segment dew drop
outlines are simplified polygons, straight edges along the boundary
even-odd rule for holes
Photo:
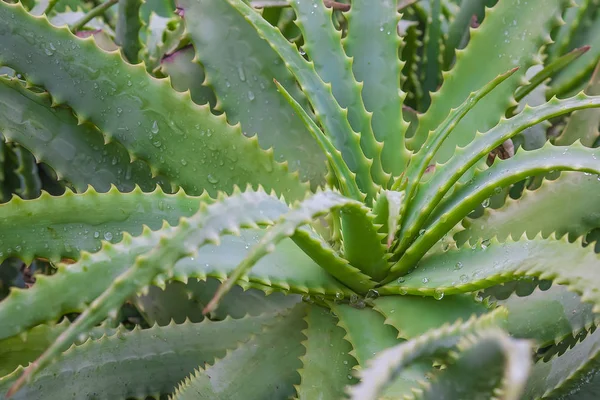
[[[459,261],[459,262],[456,263],[454,269],[455,270],[459,270],[463,268],[463,263]]]
[[[440,300],[443,299],[444,295],[444,292],[438,289],[437,288],[434,292],[434,297],[436,300]]]
[[[159,132],[158,122],[155,120],[153,123],[152,127],[151,128],[151,132],[155,134]]]
[[[211,174],[208,174],[207,179],[211,184],[215,184],[219,182],[219,179]]]
[[[429,278],[425,277],[422,279],[423,284],[424,283],[425,284],[429,282]]]
[[[105,232],[104,235],[105,240],[110,241],[113,237],[112,233],[110,232]]]
[[[490,198],[485,199],[482,203],[482,205],[485,209],[486,208],[490,206]]]
[[[93,236],[95,237],[93,238],[99,238],[100,234],[98,231],[95,231]]]

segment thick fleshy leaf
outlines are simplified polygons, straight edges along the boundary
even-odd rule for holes
[[[402,42],[396,30],[401,16],[397,12],[398,0],[389,0],[379,1],[376,8],[367,0],[353,2],[351,10],[344,15],[348,21],[348,33],[343,42],[345,51],[352,60],[352,70],[357,81],[362,82],[361,93],[366,110],[373,113],[372,120],[373,131],[376,139],[384,144],[381,156],[383,169],[395,176],[399,175],[407,164],[410,153],[405,148],[404,139],[408,124],[402,119],[402,105],[405,95],[399,87],[401,74],[404,63],[400,61],[397,55]]]
[[[453,227],[486,199],[493,195],[497,189],[519,181],[527,177],[550,171],[581,171],[600,175],[600,150],[586,148],[580,145],[573,145],[569,147],[555,147],[548,144],[542,148],[532,151],[520,151],[514,157],[496,162],[489,168],[478,172],[475,177],[444,200],[436,209],[430,219],[430,223],[421,230],[419,235],[415,241],[403,255],[399,262],[392,266],[389,281],[398,277],[415,266],[419,259]]]
[[[233,286],[237,280],[248,272],[262,258],[273,251],[278,243],[285,238],[294,238],[296,232],[302,230],[307,231],[303,227],[312,221],[320,217],[336,211],[345,212],[352,212],[356,210],[361,210],[365,207],[357,201],[344,197],[333,191],[326,191],[317,193],[299,204],[293,209],[282,215],[274,226],[268,230],[259,242],[251,248],[248,254],[244,259],[235,269],[227,280],[219,289],[213,298],[205,308],[205,312],[210,312],[216,308],[221,297],[225,295]],[[337,270],[335,265],[325,265],[321,266],[331,274],[356,290],[363,293],[375,285],[369,278],[363,272],[355,266],[350,266],[342,270]],[[304,234],[296,244],[302,247],[308,235]]]
[[[0,78],[0,128],[4,137],[10,141],[18,143],[31,151],[38,161],[46,163],[54,169],[59,179],[68,181],[79,191],[84,191],[89,184],[100,191],[107,191],[112,183],[122,191],[131,191],[136,184],[148,191],[154,189],[158,180],[152,178],[149,167],[139,159],[131,163],[129,153],[119,143],[111,143],[105,146],[103,136],[93,125],[86,123],[80,125],[77,119],[67,107],[52,107],[52,100],[47,93],[37,94],[27,89],[16,79]]]
[[[301,343],[304,337],[302,331],[307,326],[303,318],[306,312],[306,305],[298,305],[287,315],[279,318],[264,331],[254,336],[247,342],[240,345],[234,350],[228,352],[226,356],[218,360],[214,364],[198,370],[181,384],[173,396],[173,400],[202,399],[229,400],[239,399],[288,398],[294,394],[294,385],[299,383],[300,377],[296,371],[300,368],[302,364],[299,358],[305,350]]]
[[[500,1],[488,12],[481,26],[476,30],[471,30],[471,38],[466,49],[457,51],[456,63],[451,72],[444,74],[444,82],[439,92],[432,96],[432,105],[420,119],[417,131],[411,142],[412,149],[418,149],[425,140],[429,131],[434,129],[444,119],[451,109],[461,104],[471,92],[481,87],[498,75],[517,66],[521,69],[507,80],[506,84],[478,104],[457,126],[454,132],[444,143],[436,157],[437,161],[444,162],[452,156],[456,146],[463,146],[469,143],[477,130],[486,131],[495,125],[512,101],[512,95],[525,71],[533,64],[537,52],[544,43],[550,41],[549,33],[555,21],[553,17],[566,6],[567,2],[563,0],[531,0],[526,2],[519,0]]]
[[[457,354],[453,354],[447,366],[432,377],[430,381],[423,384],[422,393],[416,394],[415,399],[426,400],[474,398],[499,398],[507,400],[519,400],[527,382],[528,374],[531,366],[530,347],[528,342],[511,338],[500,330],[484,330],[473,335],[465,338],[457,345]]]
[[[301,379],[296,389],[300,400],[311,400],[320,398],[327,399],[334,399],[343,398],[345,386],[355,383],[355,379],[351,376],[352,368],[356,365],[356,361],[349,353],[353,348],[344,338],[345,331],[337,325],[336,317],[328,309],[313,305],[307,308],[306,322],[308,326],[303,332],[307,339],[303,342],[306,352],[301,358],[303,365],[299,372]]]
[[[235,348],[239,341],[247,340],[252,335],[260,332],[263,325],[274,322],[276,316],[272,314],[235,320],[231,319],[218,322],[206,321],[196,324],[186,322],[180,325],[173,324],[163,327],[155,326],[149,329],[128,331],[121,327],[116,333],[72,347],[44,371],[35,377],[32,383],[13,395],[12,400],[55,400],[64,399],[67,393],[84,394],[88,397],[107,399],[154,396],[171,393],[179,382],[192,372],[197,366],[224,356],[228,350]],[[22,372],[22,367],[10,375],[0,379],[0,394],[5,395],[8,388]]]
[[[466,218],[462,223],[463,229],[454,236],[459,244],[469,241],[474,244],[478,239],[490,239],[496,236],[501,242],[510,237],[516,239],[525,234],[531,239],[540,232],[544,238],[552,234],[560,237],[567,234],[570,241],[580,237],[592,229],[600,226],[600,182],[596,175],[574,172],[563,172],[559,178],[553,181],[544,180],[541,187],[531,191],[527,190],[517,199],[508,198],[503,206],[498,209],[486,208],[482,216],[475,219]]]
[[[258,34],[266,40],[285,62],[287,67],[291,70],[316,112],[316,116],[321,123],[326,133],[341,153],[348,166],[357,176],[357,183],[369,201],[373,199],[377,190],[377,186],[372,180],[371,167],[375,163],[366,157],[360,145],[360,135],[353,131],[348,119],[348,112],[342,109],[334,97],[330,86],[325,83],[317,73],[312,63],[305,60],[294,45],[290,44],[277,28],[273,27],[258,14],[241,0],[226,0],[257,30]]]
[[[524,394],[525,398],[558,398],[572,400],[592,400],[596,398],[598,393],[598,367],[600,360],[600,330],[597,329],[584,340],[563,354],[547,362],[538,362],[533,366],[530,378]]]
[[[184,20],[196,52],[195,62],[201,62],[206,74],[206,84],[213,88],[218,98],[217,108],[225,113],[230,124],[240,123],[245,136],[257,136],[260,146],[265,149],[273,148],[276,160],[288,162],[291,170],[299,170],[302,180],[309,180],[315,184],[322,183],[326,170],[325,159],[305,128],[301,120],[281,96],[277,92],[273,79],[279,82],[307,109],[307,103],[305,97],[295,84],[292,74],[288,71],[278,54],[261,38],[253,27],[249,25],[239,13],[224,1],[202,0],[182,0],[177,3],[184,11]],[[227,40],[214,40],[227,37]]]
[[[433,253],[423,258],[417,269],[400,279],[379,288],[379,292],[383,294],[405,293],[431,296],[470,292],[493,286],[499,283],[516,280],[525,276],[553,280],[555,284],[565,285],[569,291],[579,294],[582,301],[593,304],[593,312],[597,313],[600,308],[600,297],[595,289],[599,286],[597,270],[600,266],[600,256],[590,248],[583,248],[580,242],[570,243],[564,239],[558,240],[552,237],[545,239],[538,237],[531,240],[523,239],[517,242],[510,240],[500,243],[494,239],[483,242],[477,245]],[[525,327],[516,329],[527,331]],[[570,268],[563,268],[568,264]]]
[[[554,99],[543,105],[534,108],[528,107],[518,115],[510,119],[502,121],[488,132],[482,134],[478,133],[474,141],[464,148],[457,150],[453,158],[445,164],[437,168],[429,181],[419,183],[419,187],[416,195],[407,208],[407,216],[404,221],[403,240],[397,253],[402,253],[415,238],[432,211],[440,202],[457,181],[472,167],[492,150],[524,129],[553,117],[561,115],[569,111],[586,108],[600,107],[600,96],[591,97],[581,94],[569,99],[561,100]],[[516,162],[512,159],[497,163],[491,167],[489,174],[493,174],[491,170],[501,165],[506,168],[510,164]],[[514,159],[526,158],[529,153],[525,152],[519,152]],[[541,151],[549,153],[550,147]],[[505,185],[496,185],[501,188]],[[552,148],[553,152],[558,148]]]
[[[350,388],[351,399],[358,400],[378,399],[380,395],[406,371],[421,360],[445,354],[454,349],[459,342],[462,336],[482,329],[494,327],[503,324],[506,314],[505,310],[499,309],[478,319],[472,318],[468,321],[438,328],[418,337],[385,350],[370,361],[367,368],[361,371],[360,376],[362,378],[360,383]]]
[[[340,107],[345,110],[346,117],[353,131],[360,133],[360,146],[366,157],[372,161],[370,172],[372,180],[377,184],[382,186],[386,185],[389,177],[383,170],[381,162],[381,154],[382,146],[375,138],[371,122],[373,115],[367,112],[361,93],[361,87],[356,81],[353,71],[352,59],[347,56],[341,42],[341,32],[336,30],[332,23],[332,10],[325,7],[324,3],[319,0],[312,1],[294,1],[290,3],[297,16],[296,23],[303,35],[304,42],[303,49],[314,64],[314,68],[319,76],[331,89],[332,93]],[[317,115],[325,111],[315,106]],[[389,54],[395,56],[396,50]],[[309,93],[309,99],[314,103]],[[367,33],[360,31],[364,36]]]
[[[221,188],[230,193],[235,185],[264,184],[269,190],[275,187],[291,201],[304,196],[306,188],[297,177],[287,171],[287,167],[274,161],[272,155],[261,150],[256,140],[244,137],[239,127],[231,127],[223,117],[214,116],[207,106],[196,106],[187,95],[176,93],[165,80],[156,80],[149,76],[142,65],[133,66],[124,62],[118,52],[109,53],[96,48],[93,38],[79,39],[66,28],[53,28],[44,17],[29,16],[20,4],[13,5],[2,2],[0,6],[0,62],[18,69],[32,83],[44,86],[57,103],[68,103],[81,121],[91,120],[103,133],[107,141],[116,140],[125,146],[133,157],[143,159],[149,163],[153,172],[163,174],[174,184],[182,187],[192,194],[200,194],[204,188],[213,195]],[[231,168],[220,168],[219,163],[225,160]],[[36,68],[43,64],[47,68]]]
[[[488,311],[488,307],[481,302],[476,301],[469,295],[443,296],[441,291],[436,297],[402,296],[384,296],[374,300],[374,308],[386,318],[385,323],[392,326],[398,330],[400,338],[407,339],[415,338],[431,329],[437,328],[445,324],[451,324],[459,320],[466,321],[474,315],[480,315]]]
[[[142,46],[139,34],[143,23],[140,17],[140,8],[143,2],[142,0],[118,0],[118,17],[117,21],[115,43],[123,48],[123,54],[130,63],[135,64],[139,61],[138,54]]]

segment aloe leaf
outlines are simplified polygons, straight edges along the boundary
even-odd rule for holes
[[[203,320],[202,310],[211,298],[220,284],[219,279],[209,278],[204,281],[196,279],[188,279],[185,284],[179,281],[168,281],[163,289],[152,285],[147,293],[136,297],[135,304],[148,323],[152,324],[156,323],[162,326],[166,325],[172,320],[177,323],[181,323],[187,319],[193,322],[199,322]],[[275,313],[291,307],[301,300],[301,296],[277,292],[271,293],[274,288],[266,286],[259,289],[249,288],[247,283],[241,282],[239,286],[234,287],[230,293],[224,298],[218,311],[210,315],[211,320],[224,320],[227,316],[237,319],[249,315],[255,316],[265,313]],[[278,251],[284,246],[279,246]]]
[[[568,239],[572,241],[600,225],[600,183],[597,176],[580,173],[572,173],[566,172],[554,181],[544,180],[539,188],[531,191],[526,190],[519,199],[507,199],[506,203],[499,209],[486,208],[482,216],[475,219],[466,218],[462,223],[463,229],[453,236],[461,244],[467,241],[474,243],[479,239],[487,240],[496,237],[503,242],[507,237],[520,238],[525,234],[531,239],[539,233],[545,238],[553,234],[558,237],[568,234]],[[563,207],[564,204],[573,204],[569,207]],[[573,198],[577,199],[576,203],[571,202]],[[547,217],[552,214],[552,218]]]
[[[404,104],[403,117],[405,121],[409,123],[409,127],[406,132],[405,146],[407,147],[409,140],[414,134],[415,126],[418,125],[418,120],[414,122],[407,114],[406,109],[408,105],[416,109],[423,94],[418,74],[421,58],[419,51],[422,45],[418,23],[408,27],[403,38],[404,45],[399,58],[404,62],[404,66],[402,70],[401,83],[402,90],[407,94]],[[412,9],[408,8],[403,16],[410,16]]]
[[[368,367],[360,372],[361,382],[350,388],[351,399],[358,400],[376,399],[382,395],[386,388],[400,377],[412,365],[421,360],[450,351],[458,344],[463,335],[482,329],[491,328],[502,324],[505,318],[506,310],[498,309],[497,311],[487,314],[477,319],[473,317],[469,321],[447,325],[431,331],[419,337],[402,343],[383,351],[367,364]]]
[[[139,36],[140,30],[142,26],[142,22],[140,18],[140,8],[143,0],[118,0],[118,15],[115,40],[116,44],[122,47],[125,58],[132,64],[137,64],[139,59],[138,55],[142,46]]]
[[[175,221],[181,216],[189,216],[198,208],[201,198],[187,198],[181,195],[167,196],[157,193],[146,195],[139,192],[119,196],[122,209],[126,212],[128,203],[132,209],[128,218],[123,221],[118,213],[116,217],[111,212],[114,208],[114,193],[67,196],[50,200],[42,198],[37,200],[24,202],[15,198],[10,204],[0,207],[10,214],[18,210],[29,217],[28,221],[44,221],[44,218],[30,218],[36,215],[54,216],[56,223],[48,225],[52,230],[41,229],[47,234],[45,238],[37,233],[41,230],[35,225],[29,227],[32,233],[41,236],[39,241],[31,240],[13,247],[19,257],[43,257],[55,260],[71,256],[79,261],[74,264],[59,264],[57,273],[51,276],[38,276],[35,286],[26,290],[13,290],[9,297],[0,303],[0,319],[13,321],[0,327],[0,338],[12,336],[36,324],[51,321],[68,312],[81,311],[133,263],[138,255],[149,252],[157,242],[159,234],[150,232],[147,228],[142,230],[142,225],[147,224],[157,230],[162,220]],[[273,253],[261,260],[244,280],[267,285],[278,285],[281,289],[304,293],[348,296],[352,293],[313,262],[291,241],[282,241]],[[244,259],[251,245],[258,242],[264,233],[255,230],[241,231],[241,237],[223,236],[221,246],[208,245],[200,249],[198,256],[185,258],[177,263],[172,274],[175,279],[185,282],[191,277],[205,280],[208,276],[223,279]],[[89,229],[86,224],[80,225],[72,217],[79,208],[88,210],[94,202],[98,209],[97,213],[86,213],[91,217]],[[287,207],[275,199],[271,199],[268,212],[275,216],[286,211]],[[14,233],[14,228],[9,226],[11,234],[2,237],[3,242],[14,236],[27,236],[27,231]],[[58,246],[48,246],[52,251],[47,250],[45,242],[52,244],[52,239],[64,243],[64,251]],[[134,240],[129,234],[116,234],[123,228],[141,236]],[[101,251],[92,255],[85,253],[79,254],[80,250]],[[121,243],[114,245],[101,240],[109,238]],[[22,313],[23,307],[32,307],[29,313]],[[46,302],[46,298],[55,298],[54,302]],[[154,215],[156,219],[150,219],[148,215]]]
[[[313,305],[307,308],[307,315],[305,319],[308,326],[303,332],[307,339],[302,343],[306,349],[306,353],[300,358],[303,365],[299,371],[300,377],[300,384],[296,387],[299,400],[311,400],[317,398],[343,398],[345,385],[355,383],[355,379],[351,376],[352,368],[356,365],[356,361],[349,353],[352,349],[351,345],[343,339],[345,332],[342,328],[338,327],[336,318],[328,309]]]
[[[533,366],[530,378],[524,394],[528,398],[563,398],[571,400],[580,399],[593,399],[597,392],[597,371],[600,354],[600,330],[596,330],[583,341],[561,355],[547,362],[538,362]]]
[[[25,199],[30,199],[38,197],[41,195],[42,183],[39,176],[37,163],[33,155],[21,146],[17,146],[13,150],[16,156],[16,160],[18,165],[17,169],[14,171],[19,180],[20,184],[16,192],[20,196]]]
[[[304,39],[303,49],[313,63],[316,71],[320,78],[331,87],[332,93],[340,107],[342,108],[353,131],[360,133],[360,147],[368,159],[372,160],[371,171],[372,180],[378,185],[386,185],[389,177],[383,170],[381,162],[381,154],[382,146],[375,138],[372,126],[372,114],[367,112],[361,93],[361,87],[356,81],[353,71],[352,59],[347,56],[341,42],[341,32],[335,29],[332,23],[332,10],[326,8],[322,1],[295,1],[289,2],[295,12],[297,17],[295,22],[301,31]],[[311,101],[315,105],[317,114],[322,111]],[[395,51],[389,54],[396,55]]]
[[[11,373],[20,366],[24,366],[33,361],[69,326],[69,320],[65,319],[58,324],[52,325],[39,325],[21,334],[0,340],[0,376],[3,377]],[[78,340],[74,343],[79,345],[91,338],[95,340],[100,338],[105,335],[112,335],[118,330],[104,326],[99,326],[89,331],[84,340]],[[0,387],[3,386],[0,382]]]
[[[238,233],[241,228],[254,228],[258,225],[270,223],[286,208],[285,204],[262,192],[248,191],[244,193],[237,193],[209,206],[203,204],[200,211],[188,219],[181,219],[177,228],[165,227],[159,231],[147,234],[120,245],[127,250],[129,257],[135,259],[124,265],[132,265],[128,270],[115,278],[107,289],[98,297],[91,304],[77,319],[37,361],[29,367],[11,388],[9,393],[13,393],[43,367],[56,357],[67,343],[96,324],[114,311],[129,297],[150,284],[155,278],[165,274],[171,274],[174,263],[187,256],[197,256],[197,249],[208,243],[218,242],[219,236],[228,233]],[[136,257],[129,252],[141,241],[142,245],[156,244],[148,250]],[[93,263],[107,254],[100,252],[81,259]]]
[[[296,370],[302,366],[299,358],[303,353],[304,349],[301,343],[303,337],[302,330],[307,326],[303,318],[306,312],[305,306],[299,305],[292,310],[289,315],[281,317],[264,331],[254,336],[247,342],[242,344],[234,350],[227,353],[225,357],[217,360],[214,364],[198,370],[178,387],[172,398],[174,400],[199,399],[216,399],[227,400],[255,398],[288,398],[295,393],[293,385],[299,383],[299,376]],[[260,364],[260,368],[255,367]]]
[[[208,107],[195,105],[187,96],[173,91],[166,80],[156,80],[147,75],[142,65],[133,66],[125,63],[117,52],[109,53],[98,49],[91,39],[78,39],[65,28],[53,28],[44,17],[37,18],[27,14],[20,4],[0,3],[0,44],[0,62],[13,67],[25,74],[30,82],[44,86],[53,97],[55,103],[68,103],[81,121],[90,120],[103,132],[107,141],[116,140],[125,146],[133,157],[143,159],[149,163],[154,174],[162,173],[174,184],[182,187],[192,194],[198,194],[204,189],[213,195],[222,187],[231,193],[233,186],[260,182],[267,185],[269,190],[274,186],[290,200],[303,197],[306,189],[293,174],[289,174],[286,167],[275,162],[272,156],[261,151],[256,140],[244,138],[239,127],[229,127],[224,118],[212,115]],[[87,59],[91,69],[84,68],[83,64],[71,63],[72,59]],[[219,162],[227,160],[230,168],[219,168]],[[37,65],[46,65],[47,69],[33,68]],[[67,63],[71,68],[60,68]]]
[[[582,29],[582,21],[591,9],[589,8],[594,0],[574,0],[572,7],[565,9],[560,19],[565,22],[557,28],[553,39],[553,43],[549,44],[546,51],[550,61],[553,61],[569,51],[569,45],[573,42],[577,32]]]
[[[398,332],[392,326],[384,324],[384,317],[374,310],[369,308],[360,309],[346,304],[330,304],[332,310],[339,320],[338,324],[346,333],[344,339],[350,343],[353,349],[350,353],[358,362],[358,366],[364,366],[366,362],[380,352],[399,343]]]
[[[430,0],[430,11],[427,17],[427,21],[424,39],[424,44],[422,68],[421,77],[422,87],[424,94],[419,105],[419,110],[425,110],[429,107],[431,100],[430,93],[437,91],[441,78],[442,66],[441,64],[444,45],[442,41],[441,0]]]
[[[267,231],[264,237],[250,251],[244,260],[237,266],[228,279],[219,289],[213,298],[205,308],[204,313],[212,311],[216,308],[221,297],[226,294],[240,277],[247,273],[260,259],[273,251],[277,243],[286,238],[292,238],[301,227],[308,224],[319,217],[338,210],[345,210],[351,212],[356,209],[361,210],[364,206],[360,203],[331,191],[325,191],[316,194],[301,203],[296,207],[280,217],[273,227]],[[361,291],[366,291],[372,283],[367,278],[360,281],[350,281],[344,282],[352,288],[356,288]],[[338,271],[329,271],[336,277],[343,278]]]
[[[545,347],[559,343],[564,340],[575,337],[591,328],[597,318],[592,311],[593,305],[582,301],[581,297],[567,289],[568,287],[560,285],[553,285],[545,291],[538,288],[534,289],[532,293],[524,297],[514,294],[503,300],[498,300],[497,304],[506,307],[508,311],[508,316],[506,329],[514,337],[530,339],[534,341],[538,347]]]
[[[469,29],[473,16],[483,15],[485,7],[491,5],[495,0],[464,0],[461,3],[458,13],[454,15],[454,19],[450,22],[443,52],[443,60],[442,65],[444,70],[446,71],[450,69],[454,61],[455,55],[455,51],[459,48],[465,37],[469,33]]]
[[[489,310],[482,302],[476,302],[470,295],[462,295],[443,297],[439,293],[436,298],[428,297],[406,296],[384,296],[374,300],[374,309],[381,313],[385,318],[385,324],[391,325],[397,329],[401,338],[406,339],[413,339],[430,330],[446,324],[454,323],[458,320],[465,321],[469,319],[474,315],[479,316]]]
[[[583,46],[568,53],[562,56],[545,66],[531,78],[529,84],[519,87],[515,92],[514,96],[516,102],[520,102],[525,97],[546,80],[560,71],[589,50],[591,46]],[[595,93],[587,93],[591,95]]]
[[[360,135],[352,130],[347,117],[347,112],[341,108],[332,94],[331,87],[322,80],[316,72],[313,64],[305,60],[294,45],[290,44],[277,28],[273,27],[258,14],[240,0],[227,0],[256,30],[260,36],[264,38],[285,62],[286,67],[291,70],[300,85],[314,108],[318,119],[321,123],[325,132],[330,138],[336,147],[341,153],[348,166],[357,176],[358,187],[367,195],[367,201],[374,198],[378,186],[373,181],[371,173],[371,166],[374,161],[366,158],[360,145]]]
[[[500,75],[475,92],[471,93],[467,99],[457,108],[452,110],[443,122],[432,132],[428,136],[422,148],[412,159],[405,173],[405,177],[401,177],[401,188],[405,189],[407,202],[403,203],[401,210],[400,220],[402,225],[404,218],[403,214],[406,209],[406,203],[411,201],[425,172],[431,161],[445,141],[459,123],[476,104],[503,82],[516,72],[516,68],[512,70]],[[401,229],[401,235],[405,237],[403,233],[406,229]],[[401,248],[403,244],[401,241]]]
[[[12,399],[63,399],[65,395],[65,387],[71,387],[78,393],[87,393],[99,399],[156,396],[171,393],[179,382],[192,372],[198,365],[224,356],[228,350],[235,348],[239,341],[246,340],[253,334],[259,333],[263,325],[273,323],[276,317],[272,314],[255,317],[248,317],[236,320],[230,318],[219,322],[206,321],[195,324],[187,322],[179,325],[174,323],[164,327],[155,326],[149,329],[128,331],[122,328],[113,334],[72,347],[61,355],[59,359],[44,371],[35,377],[32,383],[13,395]],[[8,387],[22,371],[22,367],[10,375],[0,379],[0,393],[5,394]]]
[[[471,141],[476,130],[485,131],[497,124],[498,120],[512,101],[512,94],[519,84],[520,79],[528,68],[532,64],[536,54],[542,45],[550,40],[549,35],[556,14],[562,10],[566,2],[562,0],[536,0],[530,1],[511,0],[500,2],[488,12],[481,26],[477,29],[471,31],[471,38],[466,49],[457,51],[457,60],[451,74],[445,73],[443,86],[432,98],[431,108],[420,118],[418,129],[409,146],[413,149],[419,149],[424,142],[429,131],[439,125],[453,107],[457,107],[468,97],[469,93],[481,87],[498,75],[514,67],[521,67],[504,85],[478,104],[457,126],[453,133],[444,143],[436,157],[436,161],[443,162],[449,159],[457,146],[464,146]]]
[[[190,91],[192,99],[195,103],[201,105],[208,104],[213,108],[216,104],[216,99],[215,94],[212,88],[206,85],[205,72],[202,66],[198,63],[193,61],[196,52],[192,46],[187,46],[163,57],[160,62],[160,68],[161,72],[170,77],[171,83],[174,89],[181,92]]]
[[[350,11],[345,14],[348,21],[348,34],[342,42],[346,53],[352,58],[352,71],[357,81],[362,82],[361,92],[365,108],[372,113],[372,127],[376,140],[383,143],[381,158],[383,169],[395,176],[399,175],[408,163],[409,153],[405,148],[404,139],[408,124],[402,118],[402,105],[405,95],[400,88],[401,71],[405,64],[396,56],[401,47],[401,40],[396,30],[401,16],[397,12],[398,0],[379,1],[377,7],[372,7],[369,1],[354,1]]]
[[[273,83],[273,79],[279,81],[306,109],[308,104],[303,94],[297,87],[291,73],[285,66],[280,57],[270,46],[241,15],[224,1],[205,1],[185,0],[178,3],[185,11],[186,30],[190,37],[196,52],[194,63],[201,62],[206,74],[206,84],[213,88],[218,98],[217,108],[225,113],[230,124],[240,123],[242,130],[247,137],[257,135],[260,146],[264,149],[273,148],[276,160],[288,161],[290,170],[299,171],[302,180],[309,180],[317,185],[322,183],[326,170],[325,160],[315,143],[311,141],[302,121],[286,102],[278,93]],[[214,37],[227,37],[227,41],[215,41]],[[269,108],[268,116],[265,115],[265,106]]]
[[[303,122],[313,138],[318,144],[325,155],[335,175],[339,187],[342,194],[355,200],[360,201],[364,200],[364,195],[357,186],[355,179],[355,175],[348,167],[344,161],[341,154],[319,128],[302,107],[279,82],[275,80],[275,83],[279,91],[290,105]]]
[[[526,276],[542,279],[551,279],[557,284],[564,284],[570,291],[581,295],[582,301],[593,304],[593,312],[600,310],[600,299],[594,292],[597,284],[594,272],[600,259],[593,249],[581,247],[581,243],[568,243],[564,238],[560,240],[552,238],[544,239],[538,237],[531,240],[522,239],[517,242],[511,240],[501,243],[496,240],[487,241],[477,246],[464,246],[459,249],[433,253],[422,260],[417,269],[408,275],[401,281],[395,281],[379,288],[381,294],[392,294],[403,293],[434,296],[438,293],[451,294],[470,292],[493,286],[499,283],[516,280]],[[566,271],[563,267],[566,263],[574,266]]]
[[[600,123],[600,110],[581,110],[575,112],[571,115],[567,124],[559,137],[555,139],[554,144],[559,145],[570,145],[579,139],[584,146],[593,147],[595,141],[600,135],[599,129]],[[600,95],[600,60],[584,93],[590,95]]]
[[[52,100],[46,93],[38,94],[26,89],[15,79],[0,78],[0,128],[4,137],[11,141],[16,142],[30,150],[39,162],[45,162],[53,168],[60,179],[68,181],[79,191],[84,191],[89,184],[101,191],[109,190],[110,184],[115,184],[120,190],[129,191],[137,184],[147,191],[155,188],[157,180],[152,178],[148,166],[139,160],[130,164],[130,155],[117,143],[104,144],[102,134],[90,124],[84,123],[80,125],[69,109],[61,107],[52,107]]]
[[[416,196],[407,209],[407,216],[403,223],[406,228],[401,234],[406,238],[397,252],[404,251],[420,230],[433,209],[437,206],[444,196],[460,178],[465,173],[478,161],[484,157],[493,149],[526,128],[548,119],[574,110],[595,107],[600,107],[600,97],[591,97],[581,94],[572,98],[563,100],[554,99],[543,105],[533,108],[529,107],[511,119],[501,121],[497,126],[485,133],[478,133],[476,139],[466,147],[457,151],[454,157],[445,164],[437,168],[432,177],[429,181],[421,184]],[[543,151],[559,151],[555,149]],[[498,163],[504,165],[511,165]]]
[[[439,372],[428,382],[423,384],[422,393],[416,394],[415,399],[423,400],[428,399],[432,400],[451,396],[451,398],[481,398],[494,397],[509,400],[519,400],[526,385],[529,371],[531,367],[530,346],[526,341],[513,339],[500,330],[496,329],[479,332],[472,336],[463,338],[457,346],[457,353],[452,355],[445,369]]]
[[[155,229],[160,228],[163,220],[175,225],[180,217],[189,217],[199,208],[201,203],[210,203],[211,199],[207,195],[196,197],[186,196],[183,190],[174,195],[164,194],[159,188],[151,193],[143,193],[139,188],[127,194],[120,193],[114,188],[107,193],[99,193],[90,188],[86,193],[77,195],[68,190],[61,196],[52,196],[45,192],[38,199],[25,201],[15,196],[10,202],[0,205],[0,216],[5,222],[0,230],[0,251],[2,260],[11,257],[18,257],[28,263],[35,258],[44,258],[57,263],[63,258],[78,260],[80,251],[94,252],[100,250],[102,240],[117,242],[121,240],[125,232],[132,235],[140,235],[145,225]],[[118,210],[114,206],[116,201],[119,205]]]
[[[600,12],[596,12],[595,16],[591,22],[590,28],[585,30],[585,37],[582,41],[584,44],[592,46],[590,50],[576,60],[575,60],[562,70],[550,83],[551,88],[548,93],[548,96],[563,95],[573,88],[576,84],[580,82],[592,72],[598,62],[600,55]]]
[[[373,207],[373,212],[375,215],[374,224],[382,226],[379,230],[380,233],[387,234],[385,239],[388,249],[391,245],[393,240],[396,235],[399,228],[399,224],[400,210],[406,193],[390,190],[382,190],[378,195]]]

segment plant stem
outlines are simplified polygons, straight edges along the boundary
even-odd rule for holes
[[[97,6],[91,10],[80,19],[74,23],[71,27],[71,31],[75,33],[88,23],[92,19],[97,16],[100,15],[110,7],[118,2],[118,0],[107,0],[107,1]]]

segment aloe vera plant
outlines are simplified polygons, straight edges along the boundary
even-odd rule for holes
[[[302,399],[483,399],[594,398],[597,394],[600,335],[595,329],[600,309],[600,258],[591,244],[600,228],[600,74],[598,64],[599,1],[529,0],[330,1],[154,0],[110,0],[101,4],[51,1],[0,2],[0,132],[3,136],[0,216],[0,393],[15,399],[116,398],[229,399],[297,398]]]

